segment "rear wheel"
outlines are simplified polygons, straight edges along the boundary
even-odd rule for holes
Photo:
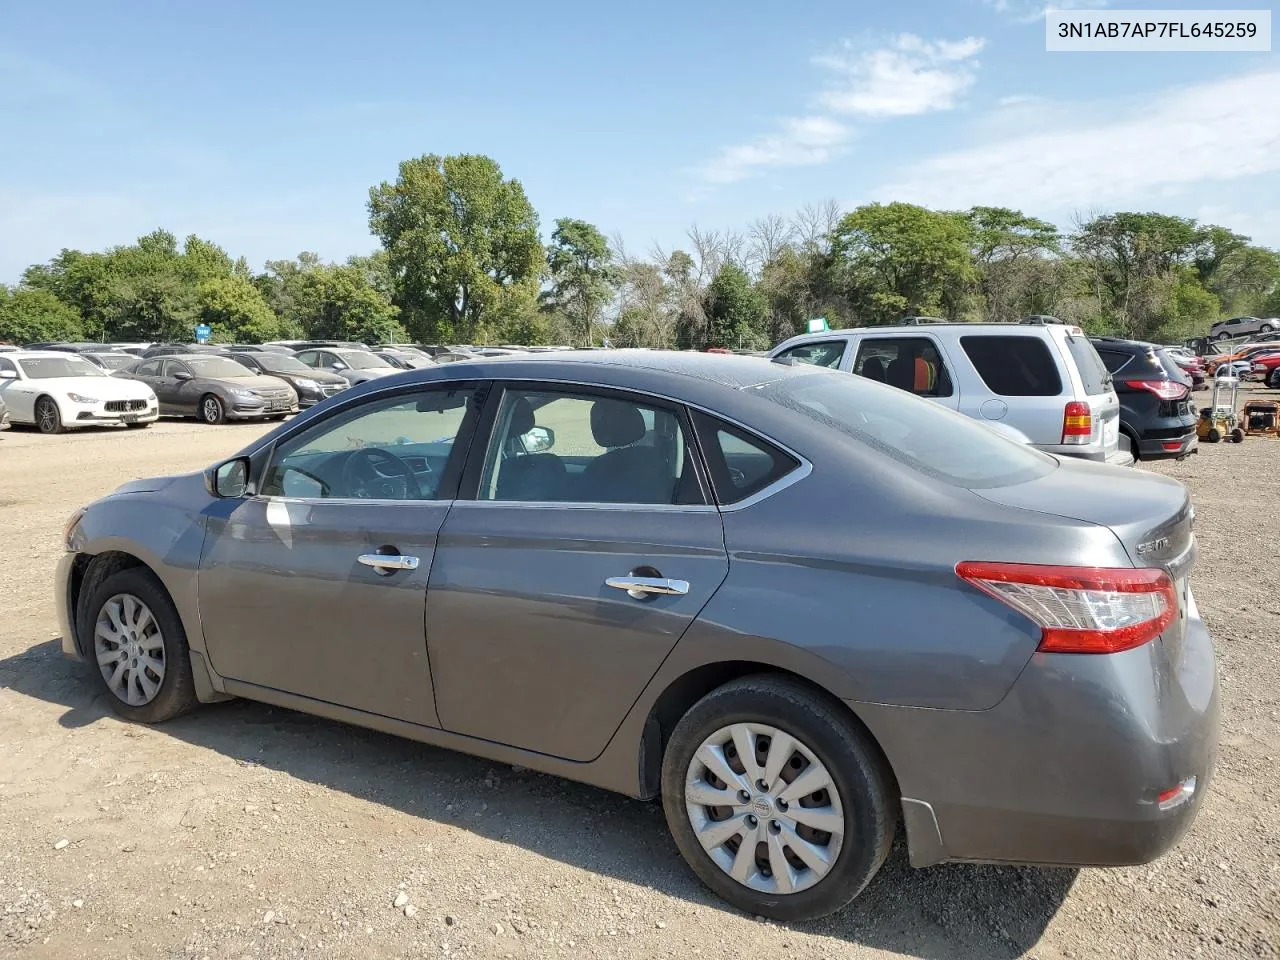
[[[1223,341],[1229,339],[1229,334],[1224,331],[1216,335],[1215,339],[1219,341]]]
[[[57,434],[63,432],[64,428],[57,403],[51,397],[43,396],[37,400],[34,410],[36,427],[42,434]]]
[[[83,607],[80,633],[90,641],[87,652],[97,669],[97,677],[115,712],[130,720],[152,724],[167,720],[191,708],[197,703],[184,627],[170,597],[154,574],[144,567],[130,567],[111,575],[96,586]]]
[[[1260,332],[1267,333],[1272,332],[1275,328],[1274,324],[1268,323],[1264,323],[1259,328]]]
[[[1235,443],[1241,443],[1245,438],[1245,434],[1243,428],[1237,427],[1232,430],[1230,436],[1231,441]]]
[[[1217,427],[1210,427],[1205,438],[1208,443],[1217,443],[1221,441],[1222,435]]]
[[[870,738],[843,709],[801,684],[784,677],[758,676],[731,682],[704,697],[678,722],[664,753],[662,784],[664,811],[677,846],[698,877],[717,894],[744,912],[789,921],[821,917],[841,908],[859,894],[887,857],[896,823],[891,774]]]
[[[1280,389],[1280,367],[1277,367],[1270,372],[1267,382],[1268,386],[1273,389]]]
[[[221,400],[213,394],[207,394],[201,399],[200,408],[201,419],[207,424],[219,424],[224,422],[226,417],[225,409]]]

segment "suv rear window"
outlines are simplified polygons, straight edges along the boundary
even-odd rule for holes
[[[1079,371],[1086,394],[1090,396],[1105,394],[1111,389],[1110,376],[1092,344],[1084,336],[1068,335],[1066,339],[1067,346]]]
[[[817,371],[803,376],[788,376],[747,390],[810,418],[932,478],[961,487],[978,489],[1014,484],[1044,476],[1056,468],[1056,460],[1026,445],[1007,439],[974,420],[902,390],[890,389],[862,378]]]
[[[985,384],[993,393],[1003,396],[1059,396],[1062,392],[1062,382],[1054,359],[1045,341],[1041,337],[997,335],[976,335],[960,337],[961,345]]]

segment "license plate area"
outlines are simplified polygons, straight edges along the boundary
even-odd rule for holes
[[[135,413],[126,413],[119,416],[122,423],[130,423],[137,422],[139,418],[139,415]]]

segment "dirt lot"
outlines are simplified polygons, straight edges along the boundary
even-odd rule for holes
[[[1197,503],[1201,561],[1192,583],[1218,645],[1224,709],[1220,765],[1204,812],[1181,847],[1148,868],[1084,872],[954,866],[912,871],[900,848],[860,901],[830,921],[791,926],[760,922],[724,908],[695,883],[667,838],[659,806],[277,709],[237,701],[205,708],[158,729],[126,725],[108,713],[86,669],[60,657],[49,585],[63,523],[74,508],[131,478],[196,469],[242,446],[263,428],[162,423],[144,432],[103,431],[55,437],[0,432],[0,954],[34,958],[497,957],[906,957],[982,959],[1011,957],[1275,957],[1280,943],[1280,656],[1277,652],[1280,442],[1208,447],[1198,458],[1157,468],[1188,483]]]

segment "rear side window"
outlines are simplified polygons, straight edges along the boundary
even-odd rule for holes
[[[961,345],[984,383],[994,393],[1001,396],[1059,396],[1062,392],[1062,381],[1052,354],[1043,338],[1027,336],[975,335],[961,337]]]
[[[707,414],[693,411],[694,423],[706,457],[717,502],[723,505],[737,503],[766,488],[799,466],[798,461],[768,442]]]
[[[1086,394],[1090,396],[1105,394],[1111,389],[1110,376],[1094,347],[1086,337],[1071,335],[1066,337],[1066,343],[1080,374]]]
[[[1131,358],[1129,354],[1103,348],[1099,348],[1097,351],[1100,358],[1108,371],[1113,375],[1119,373],[1124,368]]]
[[[789,349],[778,355],[775,359],[787,359],[802,363],[831,368],[838,368],[846,346],[843,340],[803,344]]]

